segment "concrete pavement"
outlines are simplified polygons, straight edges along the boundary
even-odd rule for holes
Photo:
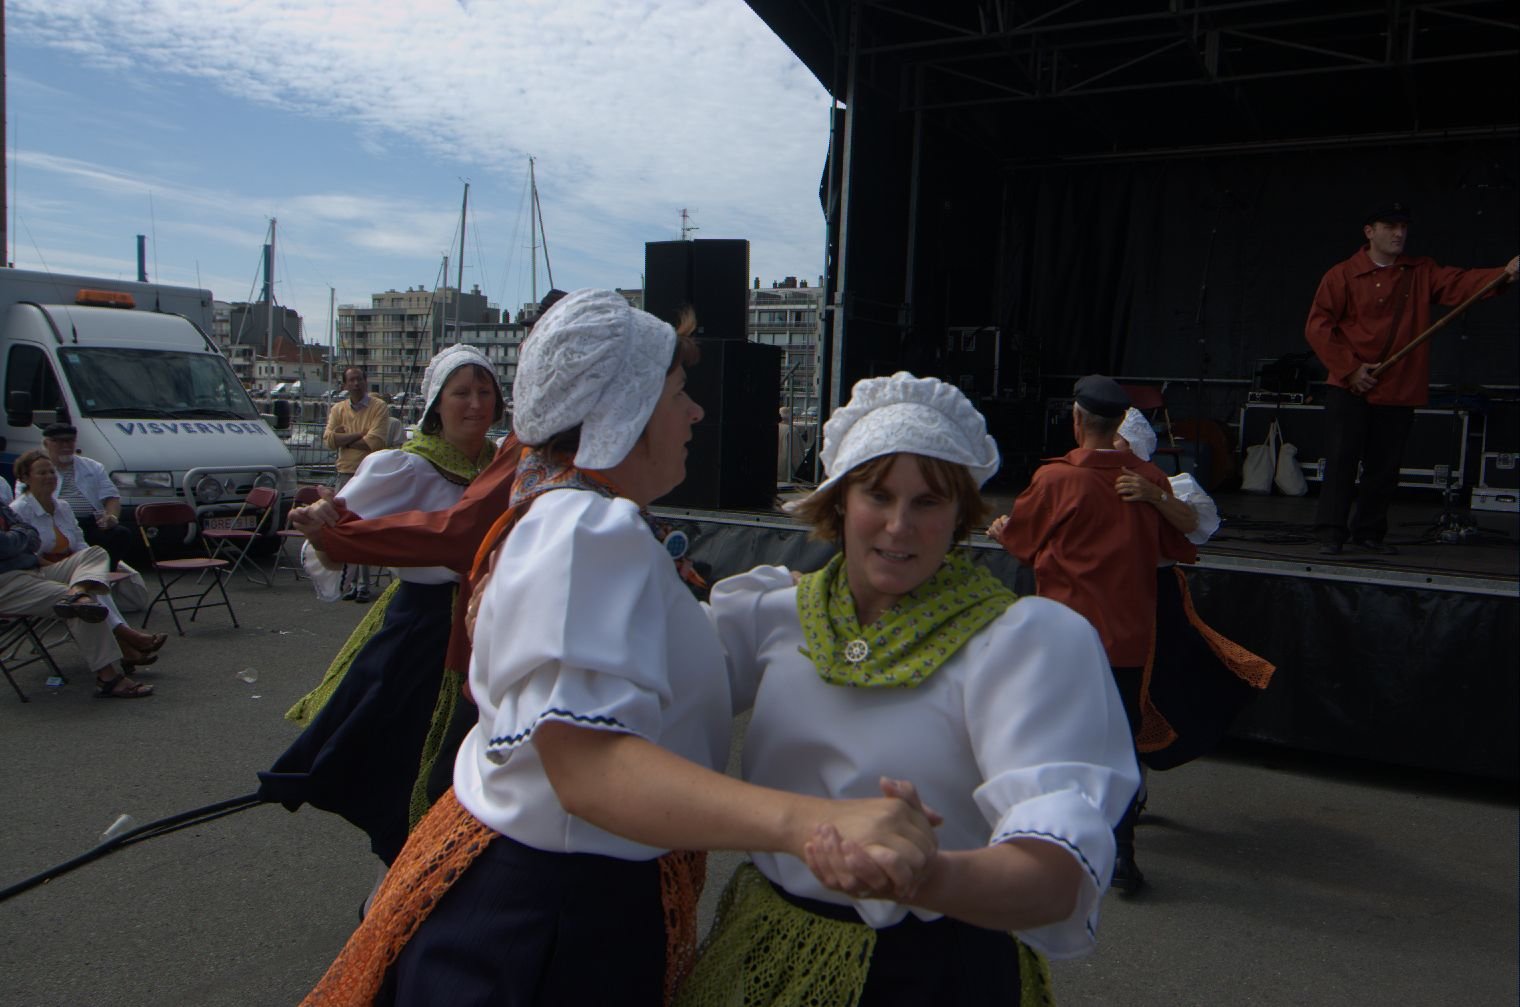
[[[1151,817],[1141,825],[1138,851],[1152,888],[1136,899],[1107,898],[1096,955],[1056,966],[1058,1001],[1065,1005],[1514,1004],[1517,992],[1517,854],[1520,844],[1514,793],[1494,785],[1343,766],[1258,749],[1151,776]],[[376,872],[363,835],[330,815],[265,806],[135,845],[0,905],[0,1003],[8,1007],[99,1007],[197,1004],[203,1007],[296,1004],[348,934]],[[96,700],[74,647],[55,647],[72,682],[48,691],[36,667],[20,674],[31,704],[0,689],[0,888],[84,851],[122,811],[143,822],[254,790],[255,771],[268,765],[296,733],[281,713],[315,683],[363,610],[349,603],[325,605],[287,576],[272,590],[239,581],[231,588],[242,628],[234,630],[222,612],[207,612],[185,638],[171,638],[158,667],[142,676],[159,687],[153,699],[123,702]],[[713,858],[714,893],[734,858]],[[251,667],[258,675],[251,685],[237,674]]]

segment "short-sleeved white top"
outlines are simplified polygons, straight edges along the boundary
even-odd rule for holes
[[[1169,478],[1172,495],[1193,509],[1198,519],[1198,526],[1186,535],[1187,539],[1195,545],[1204,545],[1222,525],[1215,502],[1190,473],[1180,473]]]
[[[734,711],[723,656],[709,618],[680,579],[672,561],[632,502],[582,490],[562,489],[540,495],[508,537],[479,603],[469,680],[480,718],[462,743],[455,765],[454,788],[459,802],[485,825],[526,845],[549,851],[599,854],[629,860],[647,860],[667,851],[629,841],[564,812],[530,740],[537,726],[547,720],[636,735],[720,773],[727,761]]]
[[[1085,882],[1071,918],[1018,935],[1027,943],[1054,958],[1089,952],[1095,942],[1099,903],[1111,875],[1114,853],[1113,827],[1140,782],[1125,714],[1112,680],[1100,639],[1087,621],[1056,601],[1022,598],[969,642],[917,688],[856,688],[826,684],[805,656],[795,590],[786,569],[762,567],[714,585],[710,604],[736,683],[760,681],[743,749],[743,778],[755,784],[827,798],[879,797],[881,775],[913,781],[926,803],[945,817],[937,833],[942,850],[969,850],[1017,837],[1038,837],[1065,848],[1082,866]],[[926,920],[939,915],[885,900],[855,900],[822,887],[800,860],[787,854],[756,853],[751,856],[763,875],[798,896],[854,906],[864,921],[879,929],[901,921],[910,911]]]
[[[432,464],[419,455],[399,450],[382,450],[365,456],[352,479],[344,487],[339,498],[354,513],[363,518],[373,518],[408,511],[430,512],[450,509],[460,500],[466,487],[444,478]],[[400,580],[421,584],[440,584],[458,582],[460,576],[448,567],[419,565],[397,568]],[[430,557],[417,556],[420,565]]]

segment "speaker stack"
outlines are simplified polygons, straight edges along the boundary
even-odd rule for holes
[[[657,502],[661,505],[699,509],[770,509],[775,496],[781,349],[747,342],[746,324],[749,263],[747,240],[696,240],[646,243],[645,309],[674,324],[681,307],[690,305],[696,313],[701,361],[687,372],[687,390],[704,411],[704,419],[694,427],[684,484]]]

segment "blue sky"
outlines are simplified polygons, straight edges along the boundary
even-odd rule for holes
[[[688,208],[701,238],[749,238],[752,274],[766,283],[786,275],[815,278],[822,264],[823,226],[816,192],[826,150],[829,100],[823,89],[741,0],[626,2],[615,0],[445,0],[233,3],[228,0],[6,0],[8,111],[13,260],[18,267],[135,279],[137,234],[147,234],[150,279],[209,288],[223,301],[256,298],[261,252],[271,216],[277,218],[276,300],[303,313],[310,340],[326,342],[329,287],[339,303],[367,304],[373,291],[438,284],[444,254],[456,279],[462,182],[471,182],[464,279],[507,308],[530,298],[526,156],[534,155],[556,286],[639,286],[644,241],[678,238],[680,209]]]

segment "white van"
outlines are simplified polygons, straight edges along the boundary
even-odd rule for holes
[[[71,422],[78,430],[77,451],[103,464],[120,493],[124,520],[129,522],[138,504],[171,500],[191,502],[207,525],[226,524],[253,485],[275,486],[287,508],[296,489],[296,465],[288,449],[258,412],[225,357],[206,334],[212,312],[210,291],[0,268],[0,380],[7,419],[0,431],[0,463],[8,479],[17,456],[42,444],[42,428],[53,422]]]

